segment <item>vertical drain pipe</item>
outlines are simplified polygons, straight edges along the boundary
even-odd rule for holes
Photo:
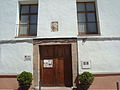
[[[116,82],[117,90],[119,90],[119,82]]]

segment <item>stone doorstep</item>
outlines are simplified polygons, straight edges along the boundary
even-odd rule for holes
[[[42,87],[41,90],[77,90],[75,89],[64,87]],[[115,89],[88,89],[91,90],[117,90]]]
[[[17,89],[0,89],[1,90],[19,90]],[[35,90],[33,89],[28,89],[31,90]]]
[[[74,90],[74,89],[71,88],[66,88],[66,87],[42,87],[41,90]],[[116,89],[89,89],[89,90],[116,90]],[[76,89],[75,90],[76,90]]]
[[[88,89],[91,90],[118,90],[116,89]]]
[[[0,89],[1,90],[16,90],[14,89]]]
[[[72,88],[66,87],[41,87],[41,90],[72,90]]]
[[[71,88],[61,87],[42,87],[41,90],[75,90]],[[117,90],[115,89],[88,89],[91,90]]]

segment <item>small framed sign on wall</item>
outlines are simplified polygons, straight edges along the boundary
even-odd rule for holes
[[[24,61],[31,61],[31,56],[27,55],[24,56]]]
[[[81,61],[82,69],[90,69],[91,67],[91,61]]]

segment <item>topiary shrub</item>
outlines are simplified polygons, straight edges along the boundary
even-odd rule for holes
[[[32,77],[32,73],[23,71],[22,73],[17,75],[17,80],[19,84],[19,86],[20,86],[18,90],[28,90],[31,84],[32,84],[32,79],[33,81]]]
[[[83,73],[77,76],[76,81],[77,89],[80,90],[87,90],[93,82],[94,80],[94,75],[92,73],[88,72],[83,72]]]
[[[78,80],[80,81],[80,84],[87,85],[91,85],[93,83],[94,77],[92,73],[88,72],[84,72],[78,76]]]

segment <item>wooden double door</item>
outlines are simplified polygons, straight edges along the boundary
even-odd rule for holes
[[[72,86],[72,67],[71,52],[71,45],[47,45],[45,46],[40,46],[40,81],[42,86],[69,86],[67,87]]]

